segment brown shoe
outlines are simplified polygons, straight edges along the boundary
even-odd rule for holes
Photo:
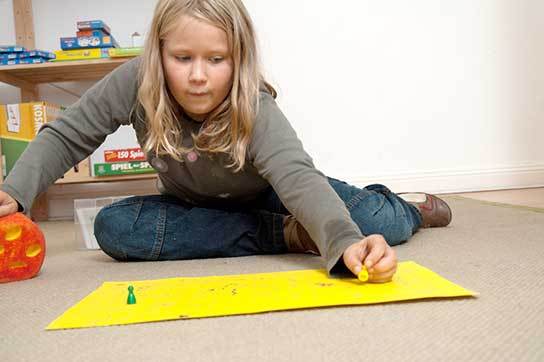
[[[452,213],[450,208],[446,202],[434,195],[423,193],[400,193],[397,195],[409,203],[415,206],[419,210],[422,217],[422,223],[421,227],[425,228],[434,227],[443,227],[448,225],[451,221],[452,217]]]
[[[289,253],[308,253],[318,255],[320,255],[319,251],[315,243],[304,228],[292,215],[289,215],[284,218],[283,224],[284,226],[284,237]]]

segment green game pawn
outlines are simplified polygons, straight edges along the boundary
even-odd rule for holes
[[[131,284],[128,288],[129,293],[128,296],[127,300],[127,304],[132,305],[132,304],[136,304],[136,298],[133,292],[134,289],[132,285]]]

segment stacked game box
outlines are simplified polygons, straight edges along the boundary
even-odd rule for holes
[[[89,158],[90,162],[90,175],[94,177],[107,176],[133,175],[135,174],[154,173],[155,171],[147,161],[145,154],[141,149],[138,143],[134,129],[129,126],[122,126],[114,133],[109,135],[101,146],[93,152]]]
[[[62,50],[55,51],[56,61],[93,59],[108,58],[109,56],[108,50],[114,48],[120,48],[117,42],[111,34],[111,29],[106,23],[101,20],[92,20],[88,21],[81,21],[77,22],[77,32],[75,37],[64,37],[60,38],[60,45]]]
[[[109,57],[113,58],[126,57],[134,57],[140,55],[143,51],[143,47],[131,47],[127,48],[110,48],[108,49]]]
[[[47,62],[55,58],[54,54],[49,52],[38,50],[27,50],[26,48],[18,46],[0,46],[0,65],[37,64]]]
[[[2,170],[4,178],[8,175],[17,160],[38,132],[41,126],[45,123],[56,119],[63,108],[63,107],[54,104],[43,102],[0,105],[0,142],[2,161]]]

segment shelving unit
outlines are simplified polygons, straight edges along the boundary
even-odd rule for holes
[[[131,58],[119,58],[117,59],[104,59],[81,61],[58,62],[30,65],[0,66],[0,82],[6,83],[20,88],[22,92],[29,94],[35,93],[34,88],[39,84],[70,81],[93,80],[100,79],[116,68]],[[93,177],[89,176],[89,167],[86,161],[78,165],[79,172],[71,170],[64,177],[55,183],[60,184],[101,182],[140,179],[151,179],[157,177],[153,174],[135,175],[130,175],[114,177]],[[39,97],[34,97],[29,99],[23,99],[23,101],[36,101]]]
[[[21,88],[33,88],[36,84],[88,80],[96,80],[101,78],[131,58],[106,58],[104,59],[58,62],[51,62],[39,64],[0,66],[0,81]]]
[[[116,68],[131,58],[118,58],[116,59],[105,59],[59,62],[51,62],[42,64],[26,65],[0,66],[0,82],[20,88],[22,102],[40,101],[37,85],[42,84],[71,81],[94,80],[99,80]],[[30,49],[35,49],[34,36],[34,31],[32,15],[32,0],[13,0],[14,18],[16,31],[17,43]],[[130,175],[114,177],[90,177],[89,172],[89,166],[87,161],[83,161],[78,167],[78,172],[71,170],[62,178],[58,180],[55,184],[84,184],[88,183],[152,179],[156,178],[156,174]],[[47,192],[38,197],[32,209],[31,214],[35,220],[48,220],[48,201]]]

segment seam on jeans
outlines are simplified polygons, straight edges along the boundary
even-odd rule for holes
[[[277,229],[275,218],[273,214],[272,221],[272,229],[273,245],[279,244],[278,243],[276,231]]]
[[[120,256],[122,257],[122,261],[128,261],[128,255],[125,250],[126,249],[122,248],[121,243],[118,237],[115,241],[117,248],[116,248],[119,252],[121,254]]]
[[[117,238],[110,242],[101,243],[100,247],[104,253],[116,260],[121,261],[127,261],[127,254],[120,246],[119,238]],[[104,236],[103,238],[104,233],[102,228],[98,228],[97,232],[95,232],[95,239],[104,241]],[[110,247],[112,247],[117,252],[113,252]],[[104,243],[107,246],[104,249]],[[108,249],[108,251],[105,250]]]
[[[130,233],[133,233],[134,229],[135,226],[139,218],[143,207],[143,203],[144,203],[143,199],[140,199],[138,203],[136,214],[132,224],[130,228]]]
[[[358,203],[362,201],[364,198],[368,196],[367,192],[361,191],[361,192],[357,194],[349,200],[346,204],[347,209],[350,210]]]
[[[282,251],[287,252],[287,245],[285,240],[284,233],[283,222],[284,216],[280,214],[278,214],[273,220],[272,225],[273,223],[273,227],[274,235],[273,233],[274,243],[275,248],[274,252],[278,253],[276,252]]]
[[[106,209],[121,206],[129,206],[135,204],[144,202],[151,203],[158,203],[160,204],[165,202],[167,203],[171,203],[171,198],[167,197],[169,195],[150,195],[146,196],[135,196],[120,200],[108,205],[106,205],[102,208]],[[154,199],[158,197],[158,200]]]
[[[265,252],[266,248],[265,249],[266,241],[266,237],[271,234],[271,241],[273,245],[276,243],[276,234],[275,229],[274,214],[266,210],[256,210],[257,227],[255,233],[247,232],[248,236],[253,237],[255,240],[259,248],[259,253]],[[271,221],[269,225],[266,221],[266,218],[270,215]],[[264,234],[268,232],[268,235]]]
[[[141,199],[132,199],[134,200],[125,201],[123,200],[104,206],[103,209],[108,209],[120,206],[127,206],[141,202]]]
[[[157,226],[156,239],[151,254],[151,260],[158,260],[164,241],[165,236],[166,220],[166,212],[167,208],[166,205],[162,205],[159,209],[159,214]]]

